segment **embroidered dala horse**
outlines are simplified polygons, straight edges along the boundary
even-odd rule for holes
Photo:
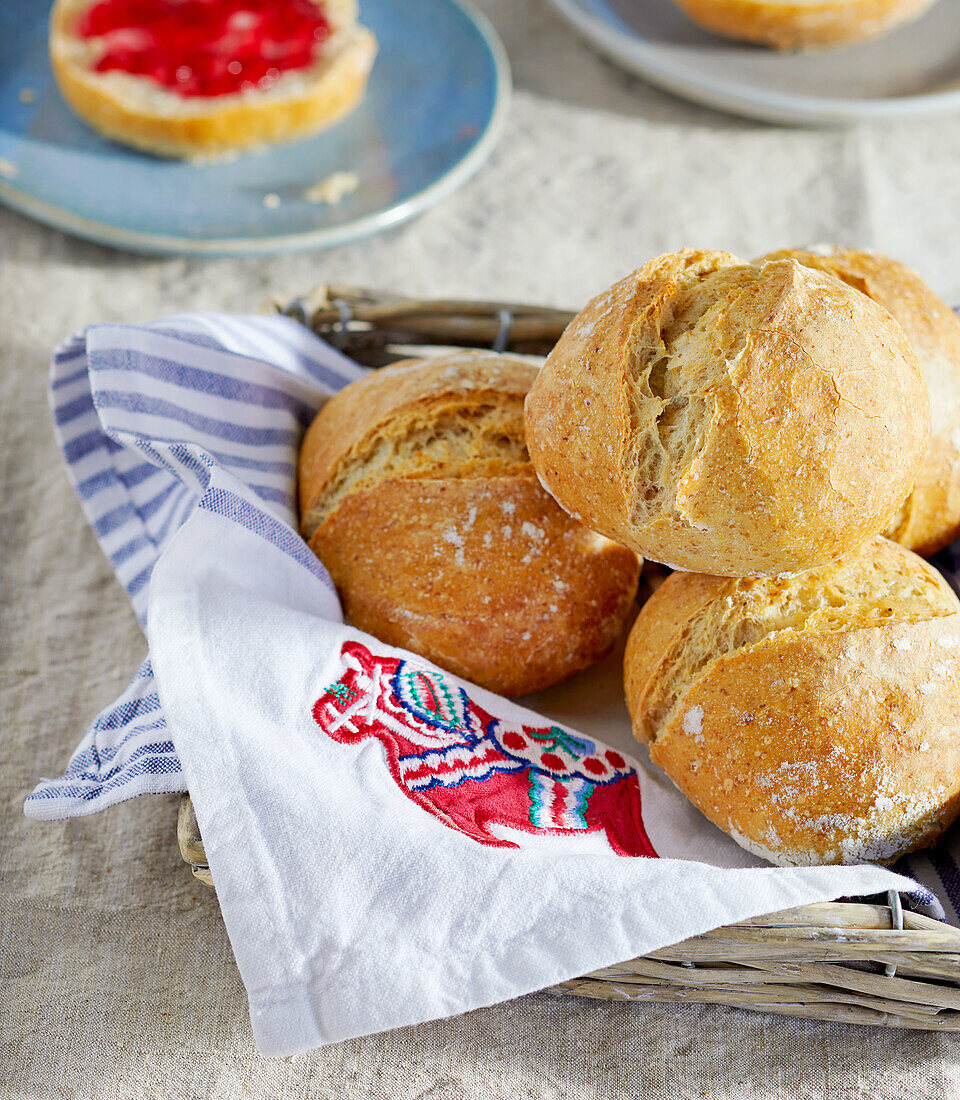
[[[494,834],[489,827],[497,823],[527,833],[565,834],[604,831],[614,852],[629,856],[656,856],[642,823],[639,779],[636,770],[619,752],[555,726],[533,727],[500,720],[487,712],[450,678],[410,661],[376,656],[360,643],[346,642],[340,650],[344,673],[315,703],[312,712],[319,726],[333,739],[351,745],[373,736],[383,743],[391,775],[404,794],[449,827],[487,846],[520,847]]]

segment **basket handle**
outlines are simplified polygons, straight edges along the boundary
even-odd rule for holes
[[[288,302],[274,301],[273,306],[280,313],[298,321],[363,365],[378,367],[409,356],[421,347],[489,348],[495,351],[538,356],[547,356],[574,315],[572,311],[509,302],[410,298],[386,292],[348,286],[324,285],[308,295]]]

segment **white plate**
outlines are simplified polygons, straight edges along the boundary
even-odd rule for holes
[[[551,0],[555,7],[592,45],[625,68],[674,93],[697,102],[768,121],[797,124],[838,124],[858,121],[935,115],[960,110],[960,12],[957,0],[941,0],[925,16],[878,39],[853,46],[822,51],[788,54],[720,38],[698,28],[669,0]]]

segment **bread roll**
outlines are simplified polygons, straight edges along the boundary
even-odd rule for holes
[[[727,576],[789,573],[836,559],[887,527],[911,489],[924,455],[928,431],[928,402],[917,360],[902,329],[884,308],[834,277],[788,259],[751,265],[723,252],[687,250],[652,261],[588,304],[568,327],[540,373],[526,401],[526,435],[532,461],[543,483],[566,510],[596,531],[670,567]]]
[[[632,629],[625,655],[625,691],[636,737],[650,745],[651,757],[705,815],[747,849],[779,865],[888,861],[937,840],[960,810],[960,603],[942,577],[919,557],[880,537],[839,562],[791,578],[729,579],[674,573],[647,602]]]
[[[292,140],[327,128],[354,108],[362,98],[376,51],[376,40],[370,31],[357,25],[357,0],[298,0],[297,15],[313,7],[329,29],[329,36],[310,46],[314,59],[299,67],[273,70],[259,84],[221,94],[184,94],[193,84],[187,75],[182,89],[161,78],[171,70],[188,75],[199,57],[218,75],[209,78],[230,83],[231,66],[241,66],[231,51],[251,49],[244,32],[236,42],[226,23],[218,28],[212,6],[195,4],[190,12],[181,0],[151,0],[150,12],[162,30],[164,19],[181,23],[169,42],[153,43],[151,28],[142,26],[92,34],[83,22],[96,0],[55,0],[50,19],[49,51],[52,69],[65,100],[86,123],[108,138],[160,156],[201,159],[268,143]],[[103,6],[96,28],[143,17],[144,5],[112,0],[114,12]],[[284,64],[270,59],[286,45],[271,42],[263,58],[244,53],[244,63]],[[98,72],[97,65],[119,40],[115,53],[120,67]],[[251,11],[239,13],[248,20],[277,18],[272,11]],[[189,26],[198,37],[195,43],[180,38]],[[224,8],[225,20],[234,17]]]
[[[537,370],[523,360],[484,353],[463,353],[390,366],[346,387],[323,407],[306,434],[300,456],[301,531],[327,568],[338,589],[349,622],[391,644],[413,650],[445,668],[496,692],[516,696],[546,687],[602,658],[621,634],[636,593],[640,564],[635,554],[590,531],[566,515],[538,484],[524,445],[522,402]]]
[[[771,46],[781,50],[810,49],[841,45],[875,37],[917,18],[932,6],[935,0],[675,0],[696,23],[717,34]]]
[[[949,306],[910,268],[878,253],[828,246],[813,247],[772,253],[763,260],[793,258],[811,268],[829,272],[886,307],[902,326],[917,356],[929,394],[931,413],[931,436],[924,461],[912,492],[884,534],[927,558],[960,536],[960,320]]]

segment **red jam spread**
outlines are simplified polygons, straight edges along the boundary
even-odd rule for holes
[[[104,51],[93,68],[100,72],[117,70],[149,78],[182,96],[216,96],[270,87],[283,73],[308,68],[315,62],[320,44],[330,35],[330,26],[318,5],[310,0],[98,0],[80,18],[76,32],[82,39],[100,38]]]

